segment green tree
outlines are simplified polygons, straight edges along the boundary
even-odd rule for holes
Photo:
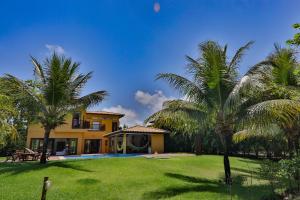
[[[39,63],[36,59],[32,57],[32,62],[34,66],[34,73],[36,77],[38,88],[34,88],[31,84],[23,81],[14,76],[7,74],[4,79],[10,83],[8,87],[14,87],[18,92],[26,96],[30,101],[35,103],[35,106],[38,111],[38,114],[35,119],[44,127],[44,140],[42,154],[40,161],[40,163],[46,163],[46,155],[50,132],[59,126],[65,123],[65,116],[69,113],[75,110],[83,109],[89,106],[94,105],[102,101],[107,94],[106,91],[98,91],[84,96],[80,96],[83,87],[92,76],[92,72],[85,74],[79,73],[79,63],[71,61],[71,58],[65,58],[64,56],[60,56],[54,53],[51,57],[46,59],[43,65]]]
[[[284,120],[288,120],[296,113],[300,111],[300,107],[299,102],[288,100],[276,100],[260,102],[260,98],[256,96],[256,92],[260,87],[260,82],[253,81],[260,77],[260,66],[264,65],[264,62],[254,65],[240,80],[238,76],[238,67],[245,52],[250,47],[253,42],[248,43],[237,51],[231,60],[228,60],[227,53],[227,44],[224,48],[212,40],[199,44],[200,56],[197,60],[187,56],[188,63],[187,67],[187,71],[189,75],[187,78],[176,74],[168,73],[158,74],[157,79],[165,79],[187,99],[185,100],[174,100],[165,103],[164,109],[150,117],[149,121],[154,120],[161,115],[175,115],[175,113],[182,112],[197,121],[204,130],[208,127],[213,127],[214,131],[220,138],[223,147],[225,180],[227,184],[231,184],[231,174],[229,156],[233,133],[238,126],[251,125],[249,119],[254,119],[262,113],[266,116],[269,114],[276,115],[276,120],[280,121]],[[249,114],[248,120],[244,120],[245,115]],[[257,120],[252,120],[259,123]]]
[[[159,112],[159,115],[152,116],[144,121],[146,122],[146,123],[150,121],[153,126],[155,127],[169,130],[171,133],[170,137],[172,138],[170,139],[180,138],[179,134],[182,134],[181,138],[185,138],[186,139],[190,138],[194,138],[193,149],[193,151],[197,154],[195,155],[199,155],[203,152],[202,145],[202,138],[204,133],[201,130],[201,128],[204,128],[199,126],[199,123],[184,112],[177,110],[177,112],[172,112],[172,109],[169,110],[173,113],[166,112],[170,108],[167,108],[169,102],[165,102],[163,106],[164,108],[164,112]]]
[[[287,40],[287,43],[291,45],[299,46],[300,44],[300,32],[299,32],[295,34],[293,38],[294,39]],[[297,23],[293,25],[293,28],[297,30],[300,30],[300,24],[298,23]]]
[[[33,122],[36,117],[38,113],[38,110],[36,106],[35,107],[35,102],[24,93],[22,93],[18,92],[18,88],[12,85],[9,87],[5,87],[10,84],[4,79],[0,77],[0,93],[6,96],[10,96],[11,103],[14,108],[17,112],[16,113],[10,120],[13,125],[14,123],[14,126],[17,131],[17,136],[14,140],[10,140],[4,148],[9,149],[17,149],[24,148],[26,143],[26,139],[28,130],[29,123]],[[27,80],[26,83],[27,84],[32,88],[32,92],[33,92],[38,89],[38,86],[36,82],[32,80]],[[13,94],[15,95],[10,95]]]
[[[3,147],[7,142],[7,141],[15,138],[17,134],[15,127],[11,122],[11,119],[16,115],[16,111],[13,106],[12,102],[10,98],[4,95],[0,94],[0,147]]]
[[[297,60],[296,51],[290,48],[283,48],[278,45],[275,45],[274,51],[270,54],[262,64],[258,66],[259,70],[260,77],[254,81],[260,82],[262,88],[256,92],[261,94],[256,96],[260,98],[258,100],[263,102],[259,105],[264,105],[264,101],[269,102],[274,99],[282,99],[291,100],[299,102],[300,96],[300,66]],[[287,116],[287,118],[279,123],[273,110],[270,109],[269,112],[261,112],[258,118],[256,115],[250,116],[249,121],[253,122],[254,128],[258,125],[262,125],[267,127],[275,123],[283,130],[288,140],[290,156],[292,156],[293,152],[299,148],[299,113],[295,113],[292,120]],[[283,101],[277,106],[288,107],[294,106],[290,104],[284,105],[284,103],[288,101]]]

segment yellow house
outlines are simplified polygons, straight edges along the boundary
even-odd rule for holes
[[[141,153],[139,152],[148,153],[164,153],[164,135],[166,131],[149,127],[137,126],[131,128],[125,129],[126,131],[119,129],[120,123],[119,121],[125,114],[100,111],[84,111],[82,112],[77,112],[72,115],[68,115],[66,118],[66,123],[58,127],[50,133],[50,138],[48,147],[48,151],[55,155],[67,155],[103,153]],[[30,149],[37,151],[41,149],[43,145],[44,130],[40,124],[30,124],[28,128],[27,145]]]

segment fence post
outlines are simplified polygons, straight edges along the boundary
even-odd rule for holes
[[[44,177],[43,186],[41,200],[46,200],[47,186],[47,182],[49,178],[48,177]]]

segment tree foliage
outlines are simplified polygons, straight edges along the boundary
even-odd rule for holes
[[[4,80],[9,83],[8,85],[10,89],[16,91],[12,95],[16,97],[21,96],[29,100],[27,101],[34,104],[37,112],[35,118],[43,127],[45,131],[43,147],[43,153],[41,159],[41,163],[46,163],[46,157],[48,141],[51,130],[65,123],[65,116],[69,113],[78,110],[87,108],[89,106],[94,105],[102,101],[107,94],[107,91],[99,91],[82,96],[81,95],[82,90],[88,80],[92,77],[92,73],[83,74],[79,72],[79,63],[71,61],[71,58],[66,58],[63,56],[59,56],[54,53],[50,58],[46,58],[43,64],[39,63],[37,59],[31,57],[34,68],[34,73],[37,87],[34,87],[30,82],[26,82],[12,75],[8,74],[4,77]]]
[[[300,44],[300,32],[299,32],[295,34],[293,38],[294,39],[291,39],[287,40],[287,43],[291,45],[299,46]],[[298,23],[297,23],[293,25],[293,28],[297,30],[300,30],[300,24]]]

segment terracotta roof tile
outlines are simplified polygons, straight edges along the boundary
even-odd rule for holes
[[[129,132],[143,132],[148,133],[146,132],[157,133],[165,133],[169,132],[165,130],[152,127],[147,127],[139,125],[137,125],[132,127],[131,127],[124,130],[124,131]]]
[[[158,134],[162,134],[169,133],[169,131],[161,129],[151,127],[147,127],[139,125],[138,125],[128,128],[120,130],[106,134],[105,136],[114,135],[120,133],[147,133]]]
[[[111,112],[103,111],[86,111],[87,114],[92,114],[107,115],[111,115],[122,116],[120,117],[126,116],[124,114]]]

